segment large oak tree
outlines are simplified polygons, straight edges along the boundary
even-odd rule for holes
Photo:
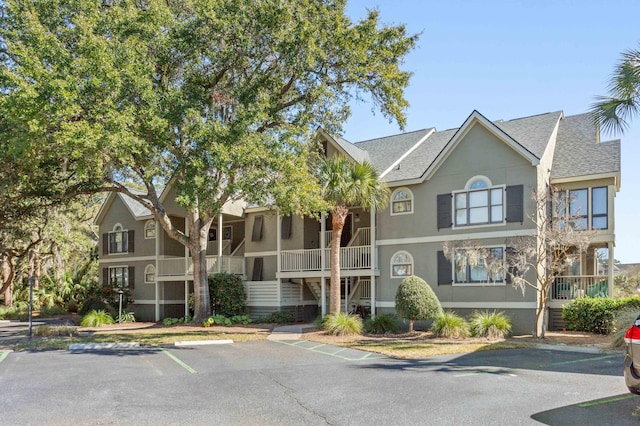
[[[411,74],[400,69],[405,56],[414,46],[418,36],[408,35],[403,25],[381,25],[377,11],[370,11],[363,20],[353,23],[345,14],[345,0],[136,0],[45,0],[29,1],[11,0],[3,3],[0,24],[0,114],[8,114],[17,125],[10,142],[26,155],[44,155],[58,165],[52,189],[64,195],[112,190],[127,194],[149,208],[168,235],[188,247],[194,262],[195,316],[198,320],[210,315],[205,256],[209,227],[226,202],[241,199],[256,203],[274,202],[284,212],[303,213],[321,206],[315,200],[318,189],[307,168],[307,141],[317,125],[336,132],[349,114],[349,103],[354,97],[369,96],[384,116],[404,127],[407,102],[402,95]],[[188,234],[178,229],[159,198],[158,188],[170,182],[176,189],[178,203],[185,208]],[[126,182],[135,182],[147,189],[142,193],[129,191]]]

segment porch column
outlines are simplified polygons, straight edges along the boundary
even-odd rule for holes
[[[281,217],[278,210],[276,213],[276,237],[277,265],[276,269],[277,271],[276,278],[277,286],[277,291],[278,307],[282,306],[282,281],[278,273],[280,271],[281,241]]]
[[[185,318],[188,314],[188,296],[189,298],[188,289],[188,282],[190,282],[186,279],[184,280],[185,296]],[[188,272],[188,264],[189,252],[189,248],[185,246],[185,279]],[[188,238],[190,235],[189,229],[187,224],[187,220],[185,217],[185,233]],[[193,275],[194,271],[192,271]]]
[[[607,242],[608,252],[608,296],[613,298],[614,276],[614,242]]]
[[[223,233],[222,227],[223,223],[222,218],[222,213],[218,214],[217,227],[217,242],[218,260],[217,258],[218,264],[218,269],[217,267],[218,273],[223,272],[222,263],[222,257],[223,243],[222,239]]]
[[[155,320],[156,322],[160,321],[159,291],[158,272],[159,268],[160,246],[160,240],[161,232],[164,233],[163,229],[159,225],[159,223],[156,219],[155,224],[156,239],[155,242],[155,266],[156,270],[155,279]]]
[[[321,279],[321,316],[323,317],[327,314],[326,309],[326,277],[322,276]]]
[[[321,223],[320,239],[320,248],[321,250],[320,255],[321,263],[320,267],[321,285],[321,314],[323,318],[327,314],[326,303],[326,288],[325,265],[325,249],[326,243],[325,239],[326,225],[326,218],[324,214],[322,214],[320,219]]]
[[[370,266],[371,270],[370,274],[370,288],[371,310],[371,316],[375,318],[376,312],[376,291],[375,270],[377,266],[376,247],[376,213],[375,208],[372,208],[370,212]]]

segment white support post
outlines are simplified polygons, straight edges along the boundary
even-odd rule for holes
[[[155,269],[156,273],[155,278],[155,313],[154,317],[156,322],[160,321],[159,291],[159,283],[157,279],[158,270],[159,266],[160,246],[160,242],[161,232],[164,233],[163,229],[159,227],[159,223],[156,219],[155,224],[155,230],[156,234],[155,245]]]
[[[276,269],[278,273],[280,270],[280,263],[281,241],[281,217],[279,211],[276,214],[276,238],[277,264]],[[279,279],[279,274],[277,274],[277,280],[276,278],[277,286],[277,294],[278,306],[281,307],[282,305],[282,281],[280,277]]]
[[[326,277],[322,276],[321,279],[321,314],[323,318],[327,313],[326,304]]]
[[[184,280],[185,296],[185,318],[188,313],[188,280],[186,279]],[[189,248],[185,246],[185,276],[188,272],[188,266]],[[189,229],[188,227],[187,220],[185,217],[185,234],[188,238],[190,235]],[[197,273],[199,273],[196,271],[192,271],[192,274]]]
[[[223,224],[222,214],[221,213],[218,215],[217,238],[218,263],[218,267],[217,269],[219,273],[223,272],[222,263],[222,256],[223,242],[222,240],[223,232],[222,228]]]
[[[185,280],[184,285],[184,289],[185,299],[184,304],[185,310],[184,317],[186,318],[189,314],[189,308],[188,304],[189,294],[188,289],[189,291],[188,281]]]
[[[376,316],[376,291],[375,270],[377,266],[376,247],[376,212],[373,207],[370,212],[370,246],[371,250],[370,255],[370,265],[371,269],[370,278],[370,290],[371,310],[371,314],[372,318]]]
[[[608,296],[613,298],[614,292],[614,247],[614,242],[607,242],[608,252]]]

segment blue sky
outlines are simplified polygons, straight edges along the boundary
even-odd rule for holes
[[[414,73],[405,95],[411,104],[407,112],[406,132],[434,126],[439,130],[458,127],[475,108],[490,120],[509,119],[562,110],[566,116],[587,112],[596,95],[606,95],[610,76],[623,51],[640,46],[640,30],[636,21],[640,13],[640,0],[612,0],[608,2],[588,0],[522,1],[518,0],[448,1],[349,0],[347,8],[352,20],[365,16],[367,8],[378,8],[383,23],[406,24],[409,33],[422,33],[417,47],[407,58],[403,68]],[[614,257],[624,263],[640,263],[640,227],[634,219],[640,212],[640,115],[624,135],[602,135],[604,140],[622,138],[622,187],[616,198],[616,245]],[[372,104],[357,103],[352,106],[353,114],[345,126],[343,136],[351,142],[399,133],[397,124],[388,122],[380,113],[372,114]]]

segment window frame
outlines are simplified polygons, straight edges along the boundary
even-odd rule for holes
[[[501,280],[491,280],[490,277],[489,271],[486,271],[487,275],[487,280],[473,280],[471,279],[473,267],[466,261],[466,256],[464,257],[465,263],[465,281],[459,281],[456,267],[458,260],[458,253],[466,251],[465,249],[457,249],[453,260],[451,263],[452,275],[452,285],[457,286],[471,287],[472,286],[506,286],[507,274],[505,270],[506,254],[506,245],[488,245],[481,248],[491,250],[500,249],[502,253],[503,270],[500,274],[502,275]],[[486,265],[482,268],[486,270]]]
[[[109,279],[108,282],[108,286],[114,288],[129,288],[129,266],[121,265],[116,266],[108,266],[108,275]],[[117,270],[123,270],[121,275],[124,281],[123,285],[119,285],[114,279],[117,274]]]
[[[414,194],[409,188],[405,187],[401,187],[394,190],[390,197],[390,215],[393,216],[405,215],[414,213]],[[409,210],[396,212],[394,210],[394,205],[397,203],[406,203],[409,202]],[[394,200],[394,197],[402,192],[405,192],[409,198],[404,200]]]
[[[554,207],[552,212],[554,220],[561,228],[569,221],[569,217],[573,219],[573,228],[580,231],[584,230],[605,231],[609,229],[609,186],[589,186],[577,188],[557,188],[558,195],[554,202]],[[572,199],[571,194],[579,191],[586,191],[586,203],[587,212],[573,215],[572,213]],[[604,203],[605,213],[600,213],[594,214],[594,190],[603,190],[605,195]],[[600,219],[605,218],[605,227],[594,227],[594,219]],[[584,222],[586,226],[581,228],[576,226],[576,219]]]
[[[148,284],[151,284],[156,282],[156,269],[155,265],[151,264],[149,264],[145,266],[144,275],[144,282]],[[149,275],[153,275],[153,280],[148,280]],[[153,272],[150,272],[151,269],[153,269]]]
[[[452,199],[451,203],[452,213],[452,229],[467,229],[475,227],[500,226],[506,224],[506,184],[493,185],[490,179],[485,176],[478,175],[469,179],[462,190],[452,191]],[[471,223],[471,209],[486,209],[487,217],[487,221]],[[481,206],[472,207],[470,194],[478,193],[486,191],[486,204]],[[500,203],[495,203],[491,194],[500,189],[501,197]],[[500,206],[500,216],[499,220],[493,220],[493,209]],[[465,211],[465,223],[458,223],[458,212]],[[458,196],[464,194],[464,207],[458,207]],[[481,188],[472,188],[477,181],[482,182],[485,186]]]
[[[146,239],[155,239],[157,234],[157,229],[155,220],[149,220],[145,222],[144,231],[145,240]],[[153,230],[153,236],[149,236],[149,231]],[[152,225],[152,228],[150,228],[150,225]]]
[[[390,279],[403,279],[410,276],[414,275],[414,259],[412,255],[408,251],[404,250],[401,250],[396,252],[391,256],[390,261]],[[408,266],[408,273],[402,275],[394,274],[396,266]],[[408,257],[409,262],[404,262],[402,263],[398,262],[394,262],[395,258],[400,255],[404,255]]]
[[[107,233],[108,243],[108,254],[128,254],[128,230],[123,228],[123,227],[120,223],[116,223],[110,232]],[[118,235],[120,236],[120,242],[117,241]],[[118,250],[118,245],[120,245],[120,250]]]
[[[591,187],[589,192],[591,197],[589,204],[590,212],[589,224],[591,230],[608,230],[609,220],[608,222],[609,216],[609,188],[606,186],[601,186],[597,187]],[[595,190],[604,190],[605,197],[604,204],[605,209],[605,213],[594,213],[594,198],[595,198],[593,194]],[[605,218],[605,227],[594,227],[594,218]]]

